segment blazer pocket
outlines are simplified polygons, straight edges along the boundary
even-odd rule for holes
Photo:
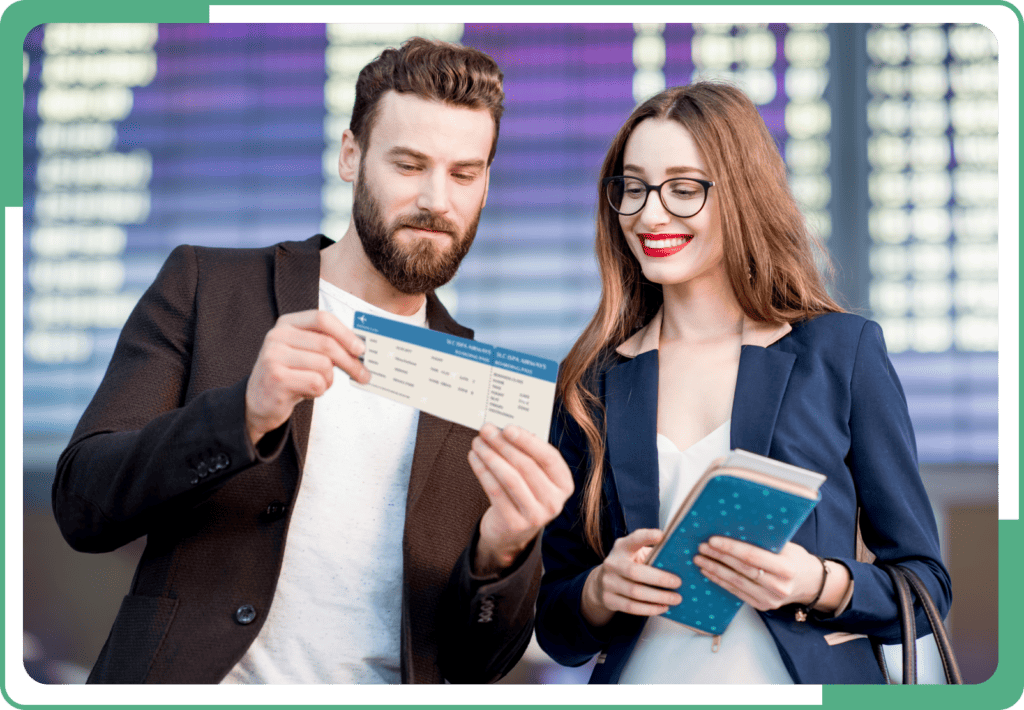
[[[175,616],[178,600],[173,598],[126,595],[123,600],[107,640],[87,682],[92,683],[144,683],[157,653]]]

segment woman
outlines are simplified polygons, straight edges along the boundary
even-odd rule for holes
[[[591,682],[810,683],[883,682],[867,636],[894,642],[900,637],[893,589],[884,570],[857,560],[858,527],[868,548],[881,559],[900,562],[919,573],[944,615],[951,600],[949,576],[940,559],[935,521],[918,473],[914,438],[903,392],[889,361],[878,324],[844,312],[829,297],[817,270],[812,242],[786,182],[784,163],[754,105],[739,90],[723,84],[701,83],[664,91],[638,107],[617,134],[603,164],[596,247],[603,284],[600,306],[561,368],[552,438],[574,473],[575,493],[544,535],[544,575],[538,606],[537,633],[540,644],[557,662],[577,666],[600,653]],[[708,578],[746,602],[722,637],[702,636],[658,615],[685,600],[677,576],[643,564],[668,518],[710,462],[735,447],[824,473],[823,498],[779,555],[736,540],[712,537],[693,559]]]

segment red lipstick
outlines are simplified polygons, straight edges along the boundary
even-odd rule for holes
[[[638,237],[645,255],[652,257],[666,257],[679,252],[693,239],[693,235],[689,234],[639,234]]]

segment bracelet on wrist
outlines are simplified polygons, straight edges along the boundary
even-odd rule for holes
[[[824,591],[826,584],[829,570],[825,560],[821,556],[815,555],[821,564],[823,572],[820,586],[814,598],[808,604],[797,605],[795,613],[795,620],[798,622],[804,622],[808,619],[808,614],[813,611],[814,606],[818,603]]]

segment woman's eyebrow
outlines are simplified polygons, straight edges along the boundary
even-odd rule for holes
[[[707,174],[700,168],[689,166],[673,166],[665,169],[665,173],[669,175],[684,175],[688,173],[698,173],[705,176]],[[627,164],[623,166],[623,171],[629,171],[641,174],[645,174],[645,171],[642,167],[631,164]]]

